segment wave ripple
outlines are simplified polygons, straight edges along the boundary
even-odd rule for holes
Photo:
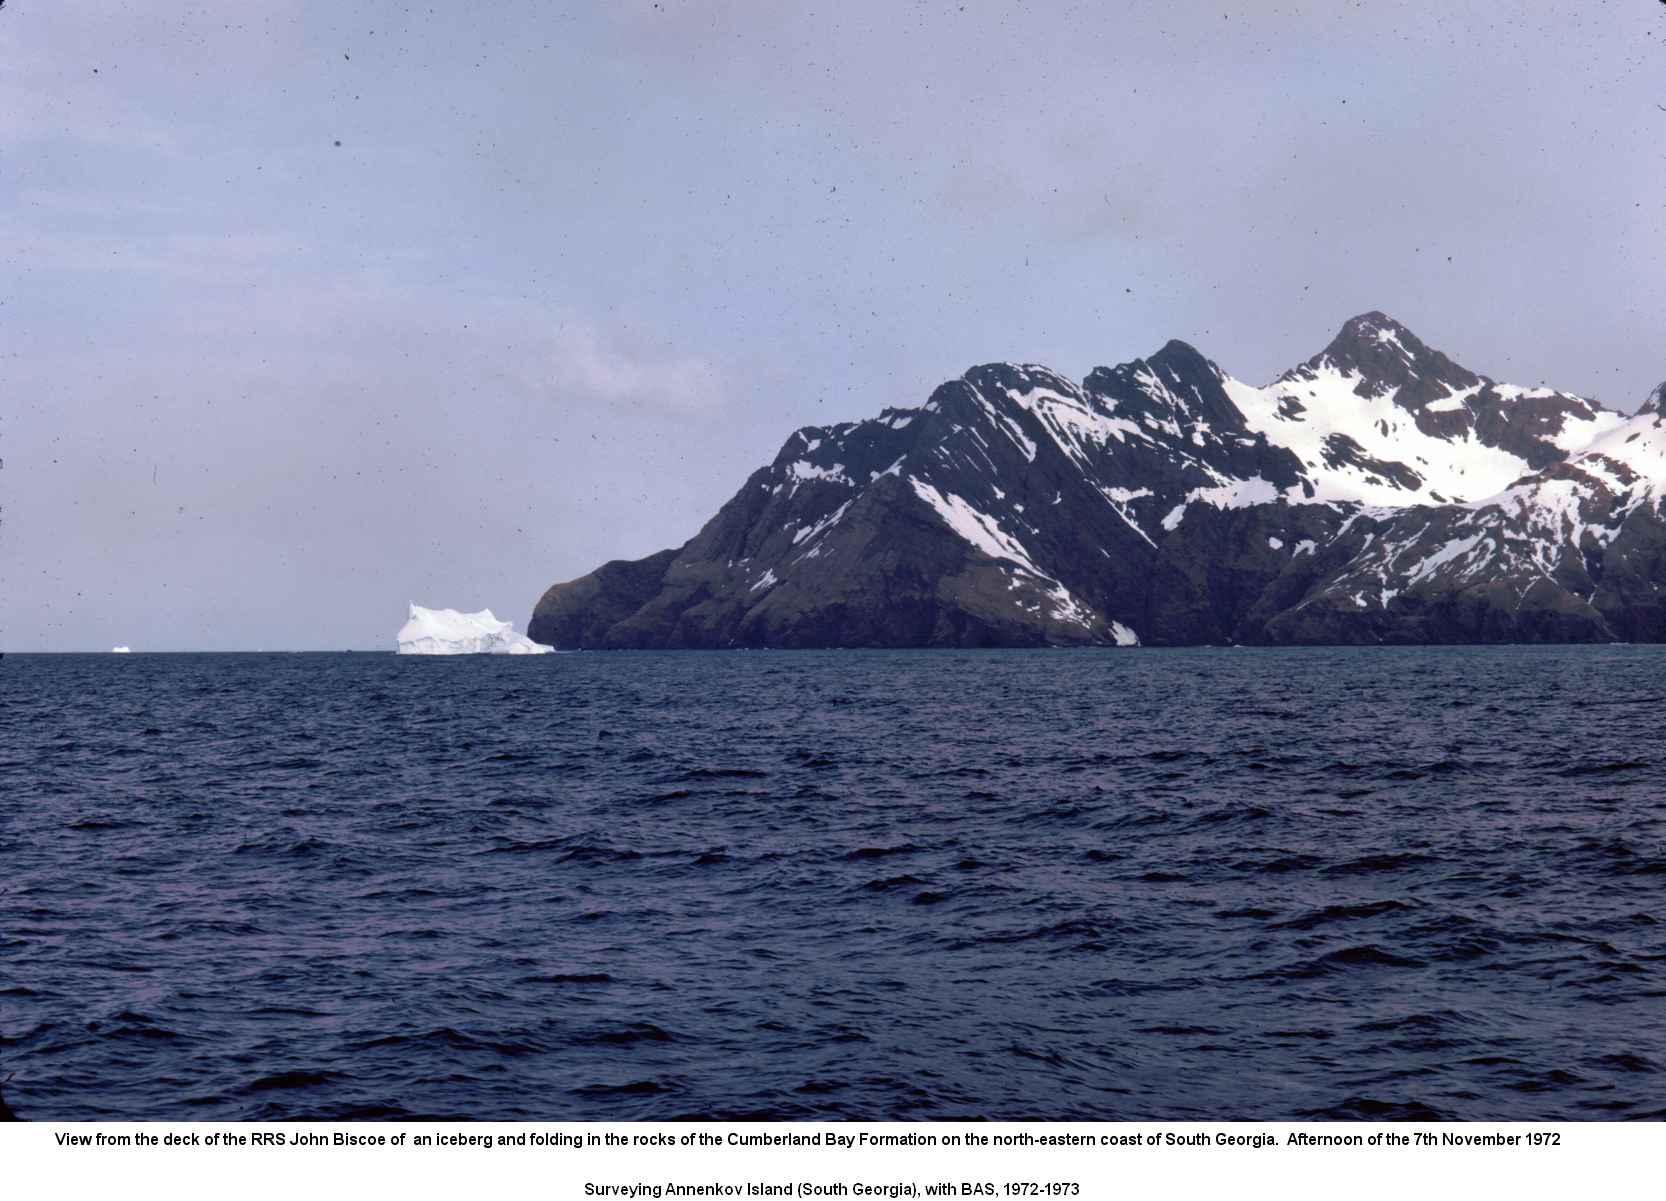
[[[1663,649],[1529,648],[584,655],[421,662],[384,655],[7,656],[0,666],[0,982],[0,1079],[20,1116],[57,1120],[841,1118],[1509,1120],[1659,1118],[1666,1026],[1655,1018],[1666,991],[1666,757],[1656,753]]]

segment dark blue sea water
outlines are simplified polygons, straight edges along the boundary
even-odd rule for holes
[[[1580,648],[604,654],[452,659],[382,655],[6,656],[0,667],[0,1081],[19,1114],[40,1119],[496,1118],[1305,1118],[1600,1119],[1666,1117],[1666,648]]]

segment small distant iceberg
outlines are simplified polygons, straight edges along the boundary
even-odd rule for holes
[[[516,633],[509,622],[501,621],[488,609],[473,613],[464,613],[451,609],[429,609],[412,603],[409,607],[409,619],[397,634],[397,653],[417,655],[495,654],[549,654],[555,648],[534,642],[523,635]]]
[[[125,645],[119,645],[111,648],[111,653],[116,654],[127,654],[132,653],[131,648]]]

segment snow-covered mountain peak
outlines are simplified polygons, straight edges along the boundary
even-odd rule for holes
[[[1351,318],[1321,353],[1284,375],[1279,382],[1301,383],[1332,373],[1348,380],[1359,395],[1367,397],[1390,396],[1400,407],[1415,412],[1430,404],[1479,387],[1487,381],[1426,344],[1402,324],[1380,312],[1374,311]]]
[[[1382,313],[1350,319],[1325,351],[1263,388],[1240,382],[1183,341],[1075,381],[1034,363],[988,362],[940,385],[920,407],[882,409],[875,418],[800,429],[685,546],[551,587],[539,603],[530,635],[564,645],[665,646],[786,645],[951,645],[1235,641],[1474,641],[1666,637],[1666,387],[1631,418],[1552,388],[1503,385],[1460,366]]]
[[[1316,499],[1391,506],[1469,502],[1493,495],[1524,476],[1546,468],[1582,450],[1625,419],[1593,402],[1546,388],[1525,388],[1497,383],[1458,364],[1385,314],[1372,312],[1350,319],[1325,350],[1261,389],[1228,379],[1223,391],[1244,415],[1246,430],[1292,452],[1301,463],[1305,495]]]
[[[1349,320],[1325,351],[1261,389],[1234,379],[1192,345],[1173,339],[1147,358],[1095,369],[1079,384],[1043,365],[1009,362],[978,364],[937,389],[920,409],[885,409],[876,420],[799,431],[775,464],[785,493],[813,480],[859,489],[885,475],[908,476],[949,466],[991,479],[1005,472],[996,445],[1018,449],[1027,470],[1040,454],[1061,453],[1098,488],[1143,496],[1119,509],[1147,536],[1193,501],[1236,507],[1265,498],[1387,506],[1475,503],[1583,451],[1626,419],[1592,402],[1556,391],[1499,384],[1460,366],[1387,315],[1374,311]],[[1169,464],[1164,487],[1153,487],[1138,466],[1160,445]],[[829,505],[844,504],[849,492],[824,494]]]

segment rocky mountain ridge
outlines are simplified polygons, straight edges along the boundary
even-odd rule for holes
[[[918,408],[888,408],[871,420],[800,429],[686,545],[550,587],[527,627],[532,639],[566,648],[1449,642],[1666,640],[1666,421],[1659,388],[1633,418],[1564,392],[1502,384],[1462,367],[1380,312],[1350,319],[1325,350],[1261,388],[1234,379],[1192,347],[1173,340],[1149,358],[1094,370],[1079,384],[1038,365],[985,364],[941,386]]]

